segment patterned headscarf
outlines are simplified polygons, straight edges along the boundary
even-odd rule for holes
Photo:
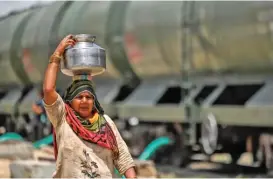
[[[87,91],[91,93],[94,97],[94,106],[99,114],[102,115],[104,114],[104,111],[99,102],[95,93],[92,81],[88,80],[76,80],[72,82],[72,83],[67,89],[64,94],[64,99],[66,103],[70,103],[77,95],[84,91]]]

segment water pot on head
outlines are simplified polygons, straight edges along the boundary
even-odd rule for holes
[[[63,59],[61,62],[61,72],[64,74],[68,76],[93,76],[101,74],[106,70],[106,56],[105,49],[99,46],[94,43],[95,42],[96,36],[87,34],[78,34],[80,35],[75,35],[77,42],[73,47],[69,47],[65,50],[64,54]]]

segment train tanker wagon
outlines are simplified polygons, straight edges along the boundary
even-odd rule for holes
[[[118,119],[116,124],[126,124],[119,128],[131,149],[133,155],[138,156],[147,144],[155,138],[167,135],[175,142],[159,151],[153,156],[156,161],[182,166],[190,161],[191,154],[201,151],[209,156],[218,152],[223,152],[231,154],[233,163],[237,162],[241,154],[246,151],[246,140],[251,138],[253,158],[263,166],[271,169],[271,159],[267,153],[271,153],[270,136],[273,124],[271,119],[273,99],[270,94],[272,87],[272,23],[272,2],[157,2],[122,1],[102,2],[69,2],[55,2],[51,5],[29,10],[9,16],[0,20],[1,43],[0,50],[1,95],[0,106],[1,124],[7,126],[28,126],[17,121],[25,121],[26,115],[31,113],[31,104],[37,95],[35,93],[37,84],[41,84],[48,59],[60,40],[67,34],[92,34],[97,36],[97,43],[107,50],[107,73],[94,79],[98,96],[107,113],[113,118]],[[70,79],[62,74],[58,76],[58,86],[61,90],[65,88]],[[6,124],[2,121],[13,121],[13,125]],[[259,159],[257,155],[260,150],[262,154]],[[12,120],[1,120],[7,118]]]
[[[271,169],[272,166],[270,157],[271,143],[265,141],[270,140],[270,135],[273,125],[271,118],[272,114],[272,100],[270,96],[272,81],[272,67],[271,46],[272,44],[270,22],[273,3],[254,2],[250,3],[242,2],[212,2],[210,3],[201,3],[196,5],[197,13],[199,10],[199,27],[196,34],[192,33],[193,37],[199,38],[199,44],[203,49],[203,58],[199,57],[198,50],[194,50],[194,41],[193,44],[193,57],[191,60],[190,79],[189,81],[194,85],[190,91],[190,101],[194,104],[192,108],[193,114],[190,118],[201,124],[196,131],[196,143],[200,143],[200,147],[205,154],[210,155],[216,152],[226,152],[230,154],[232,159],[232,163],[236,163],[240,157],[242,153],[249,149],[253,157],[253,164]],[[247,146],[249,139],[251,147]],[[269,150],[269,154],[264,152]]]
[[[270,159],[264,154],[264,149],[269,147],[260,142],[261,139],[268,137],[272,130],[272,101],[270,93],[272,86],[272,49],[271,20],[273,3],[269,2],[184,2],[131,2],[127,9],[124,22],[124,47],[129,61],[134,71],[141,80],[140,85],[125,99],[117,104],[118,113],[119,117],[127,120],[128,124],[137,125],[131,128],[132,140],[138,140],[134,137],[142,133],[140,138],[144,139],[143,146],[154,137],[171,134],[175,141],[167,158],[174,164],[186,164],[191,153],[202,151],[209,156],[215,153],[222,152],[229,153],[232,158],[232,163],[236,163],[242,153],[246,151],[247,138],[251,140],[253,159],[262,166],[266,163],[266,167],[270,168]],[[263,155],[257,156],[259,149]]]

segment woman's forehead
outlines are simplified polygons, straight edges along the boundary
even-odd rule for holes
[[[76,96],[94,96],[90,93],[92,92],[87,91],[83,91],[81,92]]]

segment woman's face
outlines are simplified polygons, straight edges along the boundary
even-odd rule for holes
[[[94,102],[94,98],[92,94],[88,92],[81,92],[73,99],[71,103],[71,107],[83,118],[87,118],[91,117],[91,113],[93,108]]]

